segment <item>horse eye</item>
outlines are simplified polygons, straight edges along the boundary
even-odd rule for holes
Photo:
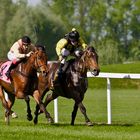
[[[41,56],[38,56],[38,59],[41,59]]]

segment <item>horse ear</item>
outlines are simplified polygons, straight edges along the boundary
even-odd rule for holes
[[[39,45],[41,44],[37,44],[35,45],[38,51],[39,50],[46,52],[45,51],[45,46]]]
[[[93,46],[89,45],[87,48],[87,50],[94,52],[95,52],[95,48]]]
[[[80,51],[79,54],[81,57],[84,53],[84,51]]]
[[[35,52],[37,49],[37,47],[35,45],[34,48]]]

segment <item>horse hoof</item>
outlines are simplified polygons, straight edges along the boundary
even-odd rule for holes
[[[51,118],[48,118],[48,122],[49,124],[53,124],[54,122],[55,121]]]
[[[9,117],[5,117],[5,119],[6,125],[10,125],[10,121]]]
[[[38,123],[37,119],[34,119],[34,124],[36,125]]]
[[[86,125],[89,126],[93,126],[93,123],[91,122],[86,122]]]
[[[33,119],[32,115],[27,115],[27,120],[30,121]]]
[[[16,118],[18,118],[18,116],[14,111],[11,115],[13,119]]]
[[[72,126],[74,126],[74,123],[71,123]]]

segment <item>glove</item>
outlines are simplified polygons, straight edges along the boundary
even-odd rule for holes
[[[66,56],[70,55],[70,51],[64,48],[61,50],[61,54],[63,58],[68,57]]]
[[[63,56],[61,55],[59,55],[59,60],[60,62],[63,58]]]
[[[77,57],[80,57],[82,55],[82,51],[81,50],[77,50],[74,52]]]
[[[33,53],[32,51],[27,54],[26,53],[26,57],[30,57]]]

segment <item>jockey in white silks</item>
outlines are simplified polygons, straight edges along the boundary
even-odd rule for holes
[[[10,49],[7,55],[8,59],[12,61],[12,63],[10,67],[9,68],[9,69],[6,74],[7,78],[10,78],[10,73],[12,69],[16,66],[17,66],[17,65],[23,58],[28,57],[34,52],[30,51],[31,52],[27,53],[30,46],[31,42],[30,38],[27,36],[23,36],[23,37],[14,43]]]

